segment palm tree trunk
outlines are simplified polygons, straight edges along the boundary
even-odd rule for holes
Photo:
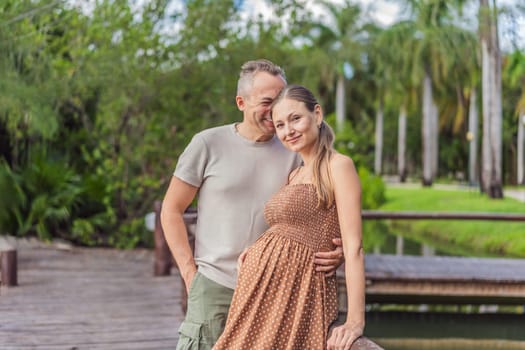
[[[406,151],[406,134],[407,118],[407,114],[405,105],[402,105],[400,109],[399,119],[398,124],[398,171],[400,182],[405,182],[406,178],[406,161],[405,157]]]
[[[492,172],[491,142],[490,137],[491,136],[490,129],[490,113],[492,100],[491,99],[490,81],[492,80],[490,76],[490,61],[491,59],[488,51],[488,44],[485,38],[482,37],[481,49],[482,51],[482,116],[483,120],[482,139],[482,162],[481,185],[482,192],[489,193],[490,185],[490,180]]]
[[[433,136],[432,132],[433,124],[433,112],[434,114],[432,96],[432,82],[429,74],[426,72],[424,77],[423,86],[423,109],[422,132],[422,142],[423,150],[422,154],[423,160],[423,177],[422,182],[424,186],[431,186],[433,179]]]
[[[521,185],[525,185],[525,156],[524,152],[525,142],[525,114],[518,119],[518,125],[517,148],[517,184]]]
[[[483,129],[483,165],[482,182],[483,190],[492,198],[503,198],[502,181],[502,113],[501,90],[501,58],[497,28],[497,19],[495,1],[491,10],[488,0],[480,0],[480,32],[482,51],[482,63],[483,119],[484,124]]]
[[[492,105],[493,109],[491,115],[491,137],[492,159],[494,163],[493,168],[493,172],[490,195],[491,198],[503,198],[502,177],[502,124],[503,120],[502,111],[502,99],[501,56],[498,31],[496,1],[493,2],[493,11],[491,31],[492,49],[491,53],[493,57],[491,61],[493,65],[492,70],[494,71],[493,78],[493,94],[494,102]]]
[[[432,179],[436,178],[438,174],[439,145],[439,114],[437,106],[433,99],[433,93],[431,89],[431,110],[432,112],[430,116],[431,118],[431,155],[432,175]]]
[[[376,114],[375,137],[375,149],[374,170],[376,175],[380,175],[382,170],[382,161],[383,139],[383,127],[384,123],[383,104],[383,99],[381,96],[379,103],[378,109]]]
[[[478,182],[478,165],[477,156],[478,134],[478,120],[477,97],[477,93],[475,88],[473,88],[470,96],[469,115],[468,139],[469,141],[469,183],[471,185],[476,185]]]
[[[345,79],[343,74],[341,73],[338,77],[336,89],[336,125],[337,131],[341,131],[344,127],[345,115]]]

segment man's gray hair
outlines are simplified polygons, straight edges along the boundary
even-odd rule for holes
[[[253,79],[255,75],[259,72],[266,72],[270,74],[276,76],[280,76],[286,83],[286,78],[284,70],[270,61],[265,59],[254,60],[245,62],[241,67],[239,79],[237,85],[237,96],[246,96],[253,83]]]

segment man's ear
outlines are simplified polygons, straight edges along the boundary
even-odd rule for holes
[[[243,97],[238,95],[236,97],[236,103],[239,110],[242,111],[245,109],[245,102]]]

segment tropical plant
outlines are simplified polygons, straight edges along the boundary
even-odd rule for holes
[[[39,154],[33,154],[30,165],[19,172],[14,172],[4,163],[2,169],[3,186],[10,186],[11,190],[7,191],[8,197],[2,198],[3,206],[7,209],[3,215],[3,229],[14,235],[23,236],[30,234],[36,234],[39,238],[47,240],[54,235],[65,235],[59,232],[67,227],[67,223],[71,216],[71,212],[78,203],[81,191],[80,178],[70,169],[61,162],[51,162]],[[6,200],[13,200],[9,203],[3,202]]]
[[[446,109],[446,106],[440,106],[439,102],[444,100],[440,96],[440,92],[449,90],[447,83],[450,87],[449,75],[453,75],[457,65],[468,64],[460,53],[464,46],[471,47],[469,32],[454,25],[454,19],[458,15],[465,1],[410,1],[405,1],[412,13],[412,18],[408,24],[412,26],[412,35],[406,37],[407,42],[413,42],[407,45],[412,48],[412,56],[408,58],[412,65],[411,78],[412,84],[419,85],[422,90],[421,94],[422,104],[422,183],[427,186],[432,184],[434,178],[437,174],[439,154],[438,149],[440,109]],[[458,110],[465,109],[458,102]],[[454,87],[454,91],[461,91],[460,87]]]
[[[324,0],[319,2],[327,11],[331,19],[327,21],[323,19],[314,23],[310,35],[313,42],[315,60],[311,63],[319,62],[322,66],[317,71],[325,79],[323,83],[324,87],[321,91],[332,92],[334,84],[336,87],[335,101],[336,129],[341,130],[347,117],[346,108],[347,101],[346,82],[362,64],[361,60],[366,39],[365,31],[366,19],[363,15],[359,6],[350,0],[346,0],[340,5],[333,2]]]

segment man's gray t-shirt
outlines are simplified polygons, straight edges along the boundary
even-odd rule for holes
[[[178,160],[174,175],[186,183],[198,187],[198,217],[195,235],[195,260],[200,272],[208,278],[222,285],[233,289],[236,285],[237,273],[236,269],[237,259],[241,252],[255,241],[268,227],[263,214],[264,204],[278,189],[286,183],[288,175],[299,163],[298,155],[286,150],[276,136],[266,142],[257,142],[246,139],[237,133],[234,124],[208,129],[196,134]]]

